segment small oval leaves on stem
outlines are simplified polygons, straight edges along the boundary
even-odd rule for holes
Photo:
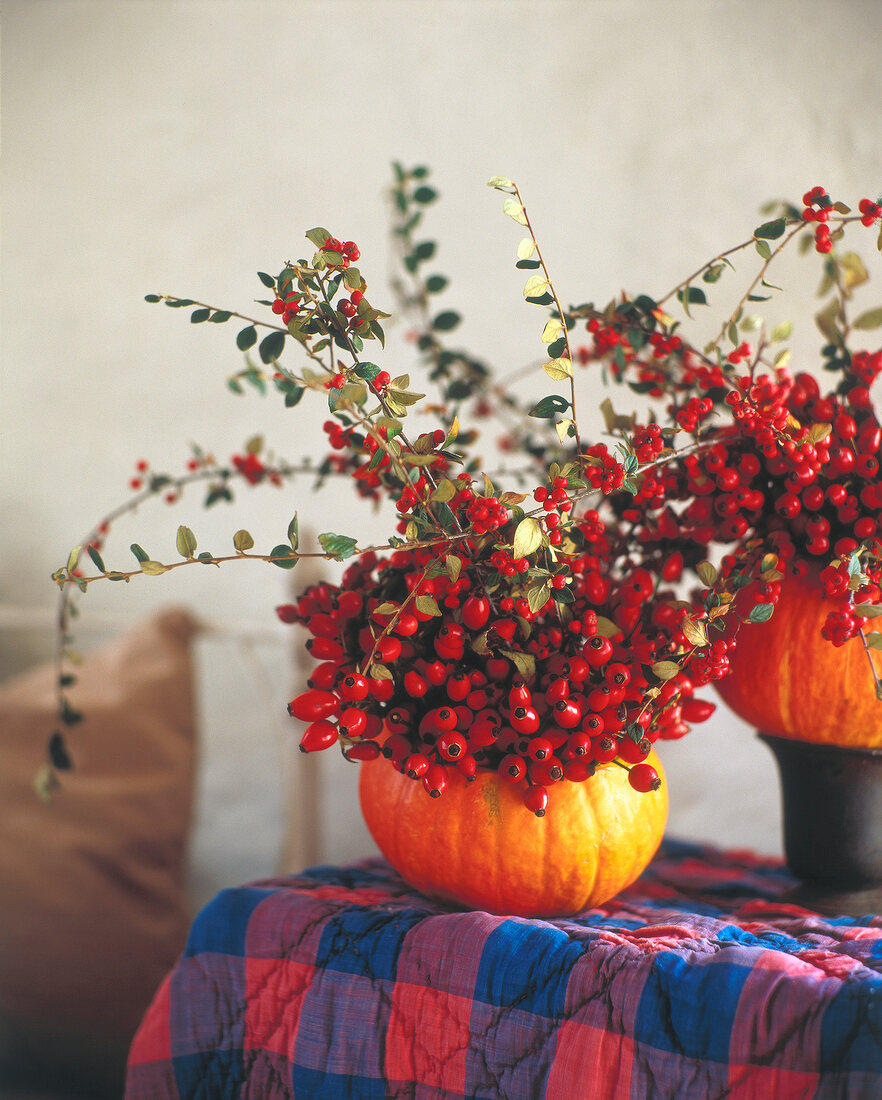
[[[130,546],[131,551],[140,564],[149,560],[149,554],[138,544],[135,543]]]
[[[870,330],[882,326],[882,306],[860,314],[852,323],[852,327],[861,330]]]
[[[529,278],[524,287],[523,294],[525,298],[538,298],[545,294],[549,286],[548,280],[543,276],[537,275]]]
[[[518,525],[515,531],[512,549],[512,555],[516,558],[523,558],[532,554],[542,545],[543,539],[542,530],[538,520],[533,517],[525,517]]]
[[[415,604],[416,609],[420,614],[435,617],[440,617],[442,613],[434,597],[428,594],[424,594],[416,597]]]
[[[87,547],[90,558],[96,567],[102,574],[107,572],[102,558],[98,550],[94,546],[90,545]]]
[[[48,753],[50,762],[52,767],[59,771],[69,771],[72,767],[72,761],[67,749],[63,734],[59,731],[55,731],[50,738],[48,746]]]
[[[252,325],[250,325],[238,332],[236,339],[237,348],[242,351],[247,351],[256,343],[258,338],[256,328]]]
[[[538,402],[529,412],[529,416],[541,419],[552,419],[555,414],[564,412],[570,408],[570,402],[566,399],[559,395],[549,395]]]
[[[285,333],[278,331],[273,331],[262,340],[259,347],[259,352],[262,362],[267,365],[273,362],[279,358],[284,350],[285,338]]]
[[[295,513],[288,526],[287,532],[287,536],[291,545],[292,549],[297,550],[299,545],[299,522],[297,513]]]
[[[178,527],[176,539],[176,548],[181,556],[189,559],[194,557],[197,546],[197,540],[192,530],[184,524]]]
[[[699,621],[686,618],[681,626],[682,632],[691,645],[698,647],[702,647],[708,645],[708,637],[703,623]]]
[[[330,533],[323,533],[318,536],[320,544],[327,555],[335,560],[342,561],[354,555],[356,551],[357,540],[351,537],[328,532]]]
[[[280,568],[287,569],[291,569],[295,567],[299,559],[294,550],[289,546],[285,544],[279,544],[273,548],[270,554],[271,563]]]
[[[663,660],[654,663],[651,667],[653,673],[659,680],[667,680],[671,679],[679,673],[680,667],[677,662],[667,660]]]
[[[200,323],[208,320],[211,312],[210,308],[201,308],[194,310],[190,317],[191,323]]]
[[[432,322],[432,328],[437,331],[448,331],[456,327],[459,323],[461,319],[459,314],[454,311],[444,311],[436,316]]]
[[[528,260],[532,257],[536,249],[536,244],[532,237],[524,237],[519,243],[517,249],[517,257],[518,261]]]
[[[427,293],[438,293],[444,290],[448,284],[448,280],[445,276],[439,275],[434,275],[426,279],[425,285]]]
[[[765,223],[754,230],[753,236],[758,239],[769,240],[775,240],[781,237],[785,233],[786,227],[786,220],[783,216],[779,218]]]
[[[233,545],[237,552],[243,553],[254,547],[254,539],[248,530],[240,529],[233,535]]]
[[[705,587],[711,587],[716,581],[718,577],[717,569],[708,561],[702,561],[696,568],[697,575]]]
[[[157,561],[151,560],[141,561],[141,571],[146,575],[153,576],[162,574],[168,571],[169,567]]]
[[[754,606],[749,614],[748,621],[755,623],[760,623],[768,621],[771,618],[774,611],[774,604],[770,603],[761,603]]]
[[[503,205],[503,213],[512,218],[516,223],[525,227],[529,225],[522,205],[513,198],[507,198]]]
[[[270,275],[264,272],[257,272],[258,277],[265,287],[271,289],[275,289],[275,279]]]
[[[561,381],[572,377],[572,368],[571,361],[567,358],[561,358],[555,359],[543,364],[543,369],[550,378],[555,381]]]

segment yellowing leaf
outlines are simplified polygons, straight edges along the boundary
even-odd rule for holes
[[[518,525],[515,532],[512,551],[513,557],[518,558],[526,557],[535,552],[542,544],[543,539],[541,526],[535,517],[525,517]]]
[[[703,623],[686,618],[681,627],[682,632],[686,638],[693,646],[700,647],[704,646],[708,644],[708,638]]]
[[[543,364],[543,369],[550,378],[555,381],[560,381],[572,377],[572,368],[571,361],[566,358],[558,358]]]
[[[875,329],[882,326],[882,307],[869,310],[859,315],[852,324],[854,328],[865,330]]]
[[[541,297],[546,291],[549,285],[548,281],[544,276],[538,275],[534,275],[529,278],[525,284],[523,293],[525,298],[534,297]]]
[[[555,428],[561,442],[564,443],[570,436],[574,423],[571,419],[565,418],[555,424]]]
[[[703,585],[710,587],[715,583],[718,577],[717,569],[709,561],[704,561],[699,563],[696,569],[697,574]]]
[[[488,182],[487,186],[493,188],[498,188],[505,187],[509,188],[514,186],[510,180],[500,175],[494,175]]]
[[[680,666],[675,662],[666,660],[656,662],[652,666],[652,671],[655,676],[662,680],[669,680],[676,676],[680,670]]]
[[[543,331],[542,338],[542,343],[551,343],[564,333],[564,327],[561,321],[554,319],[550,319],[546,324]]]
[[[149,575],[159,575],[167,571],[169,567],[159,562],[151,560],[148,560],[141,563],[141,569],[144,574]]]
[[[793,327],[791,321],[785,321],[775,327],[772,331],[770,339],[774,343],[780,342],[790,337],[792,333]]]
[[[519,242],[517,250],[517,260],[523,260],[530,259],[535,251],[535,241],[530,237],[525,237]]]
[[[503,213],[512,218],[516,223],[526,227],[528,223],[524,211],[523,206],[513,198],[509,198],[504,201],[503,208]]]

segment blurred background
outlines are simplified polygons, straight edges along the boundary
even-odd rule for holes
[[[255,276],[309,250],[302,233],[317,224],[358,243],[376,304],[393,303],[388,197],[392,160],[429,166],[441,201],[426,212],[425,233],[439,242],[434,268],[451,279],[438,304],[464,314],[454,342],[507,372],[539,356],[537,313],[524,304],[513,252],[520,234],[485,183],[497,172],[517,180],[559,289],[566,300],[605,302],[622,289],[659,295],[716,252],[749,236],[765,199],[798,197],[817,182],[850,204],[882,187],[878,9],[873,0],[827,5],[806,0],[543,0],[371,0],[7,0],[2,4],[3,340],[0,670],[6,678],[51,655],[56,594],[49,577],[95,522],[125,499],[138,459],[160,472],[182,473],[193,443],[225,460],[258,431],[274,454],[292,461],[325,453],[320,402],[286,410],[272,397],[231,395],[225,378],[243,365],[231,325],[192,326],[183,312],[145,303],[145,293],[171,293],[247,313],[262,289]],[[93,585],[83,602],[77,641],[84,650],[166,604],[184,605],[212,628],[196,642],[200,762],[191,867],[194,905],[224,885],[271,873],[284,863],[347,861],[373,852],[356,807],[357,769],[334,759],[296,760],[285,705],[299,682],[294,633],[276,624],[273,610],[304,577],[257,564],[234,564],[220,571],[189,569],[124,585]],[[665,745],[675,836],[779,852],[777,781],[768,752],[723,707],[683,742]],[[376,536],[388,529],[341,484],[313,497],[307,482],[282,489],[258,488],[205,512],[199,491],[171,507],[152,501],[114,528],[104,554],[109,568],[130,568],[129,542],[138,541],[159,559],[174,560],[174,531],[184,522],[216,553],[244,526],[267,548],[281,541],[295,509],[304,528]],[[813,370],[817,341],[811,320],[816,269],[794,276],[797,296],[770,303],[770,318],[795,320],[793,367]],[[394,376],[414,363],[406,327],[389,325],[384,365]],[[599,402],[596,376],[579,375],[583,406]]]

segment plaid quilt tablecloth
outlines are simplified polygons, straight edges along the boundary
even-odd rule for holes
[[[465,1097],[492,1100],[656,1100],[784,1100],[882,1097],[882,916],[825,918],[781,899],[793,883],[779,864],[749,855],[669,842],[633,888],[574,919],[547,922],[452,910],[415,894],[382,860],[312,870],[223,892],[195,919],[185,953],[161,987],[130,1049],[127,1100],[275,1098],[454,1100]]]

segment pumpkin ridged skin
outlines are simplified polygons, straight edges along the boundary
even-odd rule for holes
[[[562,781],[550,787],[547,814],[539,819],[522,804],[523,784],[509,784],[490,771],[479,771],[471,784],[453,768],[446,791],[439,798],[429,798],[421,783],[395,771],[383,757],[361,765],[359,793],[365,822],[384,856],[407,882],[426,895],[493,913],[529,917],[568,916],[606,901],[638,878],[658,848],[667,818],[668,798],[661,765],[653,751],[648,758],[663,780],[660,790],[639,794],[630,787],[626,771],[615,765],[604,766],[585,782]]]
[[[882,702],[876,698],[874,680],[864,647],[857,637],[836,648],[820,635],[827,616],[838,604],[825,598],[817,569],[811,568],[802,576],[786,575],[773,615],[766,623],[742,625],[736,649],[730,655],[730,674],[715,683],[718,693],[735,713],[764,733],[791,739],[853,747],[882,748]],[[878,651],[871,651],[877,672],[882,675],[882,660]],[[879,631],[881,619],[870,619],[865,631]]]

